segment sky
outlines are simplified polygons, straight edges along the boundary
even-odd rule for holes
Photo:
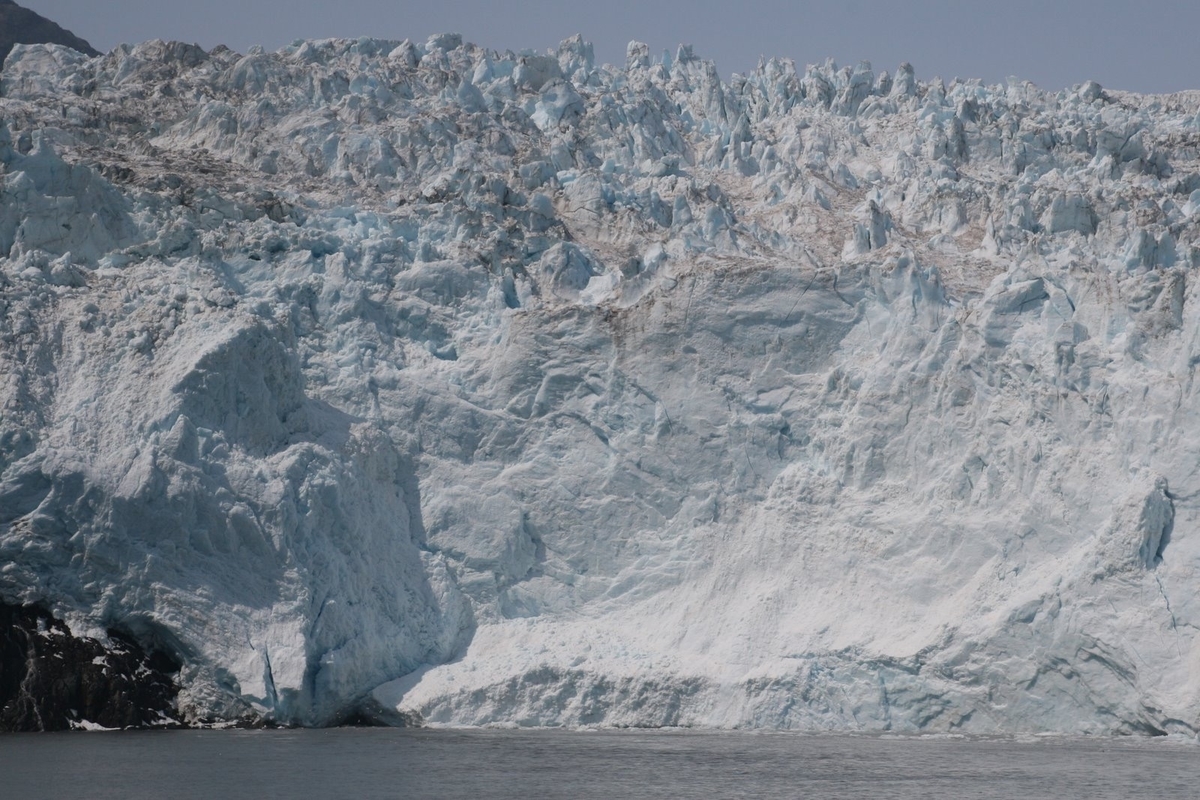
[[[600,0],[584,4],[567,0],[338,0],[334,2],[264,0],[16,0],[74,32],[104,52],[119,43],[159,38],[196,42],[208,49],[221,43],[242,52],[255,43],[274,50],[298,38],[373,37],[422,41],[435,32],[461,32],[468,41],[499,50],[545,49],[578,32],[594,44],[597,61],[623,64],[626,43],[632,39],[647,42],[656,53],[690,42],[701,57],[714,59],[722,76],[752,70],[762,55],[792,58],[800,67],[834,58],[840,66],[869,60],[878,72],[911,61],[920,79],[980,78],[990,84],[1015,76],[1053,91],[1094,79],[1107,88],[1156,93],[1200,88],[1200,0],[993,0],[989,2],[934,0],[850,0],[811,2],[776,0]]]

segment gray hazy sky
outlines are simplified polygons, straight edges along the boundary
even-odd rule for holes
[[[286,2],[282,0],[17,0],[105,50],[117,44],[157,38],[197,42],[208,48],[223,43],[240,52],[257,43],[273,50],[296,39],[341,36],[424,40],[430,33],[456,31],[478,44],[497,49],[549,48],[576,32],[594,43],[598,62],[623,63],[626,43],[632,38],[647,42],[655,53],[690,42],[699,56],[715,59],[722,75],[752,70],[760,55],[792,57],[799,66],[833,57],[841,65],[869,59],[878,72],[910,60],[921,78],[981,78],[990,83],[1014,75],[1053,90],[1093,79],[1110,88],[1154,92],[1200,89],[1200,0],[994,0],[990,2],[951,2],[947,0],[851,0],[808,2],[777,0],[594,0],[584,3],[561,0],[336,0],[332,2]]]

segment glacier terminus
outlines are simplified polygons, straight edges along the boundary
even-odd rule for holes
[[[133,642],[179,665],[176,715],[187,724],[250,720],[321,727],[351,719],[438,726],[674,726],[916,732],[1200,733],[1200,281],[1200,92],[1137,96],[1090,83],[1053,93],[1023,82],[920,81],[907,63],[892,73],[774,59],[728,81],[687,46],[660,56],[633,42],[624,65],[599,65],[580,36],[549,52],[497,53],[445,33],[425,41],[303,40],[274,53],[151,41],[92,58],[60,45],[16,45],[0,70],[0,601],[44,607],[77,637]]]

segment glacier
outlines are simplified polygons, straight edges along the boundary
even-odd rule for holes
[[[1200,426],[1200,322],[1193,271],[1200,267],[1200,92],[1148,97],[1087,84],[1052,93],[1024,82],[920,81],[907,63],[894,72],[772,59],[727,82],[688,46],[659,56],[632,42],[625,65],[599,65],[580,36],[549,52],[493,52],[446,33],[425,41],[305,40],[271,53],[152,41],[91,58],[59,45],[16,45],[0,75],[0,599],[48,608],[79,636],[121,635],[181,662],[179,716],[194,723],[244,719],[322,726],[362,717],[390,724],[755,727],[811,731],[1200,733]]]

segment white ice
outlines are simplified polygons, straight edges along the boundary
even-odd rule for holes
[[[445,725],[671,725],[915,731],[1172,732],[1200,731],[1200,536],[1200,397],[1194,384],[1200,323],[1193,272],[1200,264],[1200,93],[1142,97],[1086,85],[1054,94],[1023,83],[919,82],[906,64],[896,74],[771,60],[727,83],[688,47],[659,60],[635,42],[624,67],[600,66],[578,37],[551,53],[495,53],[445,34],[423,43],[364,40],[301,41],[274,54],[151,42],[90,59],[56,46],[17,46],[0,76],[0,593],[9,600],[43,601],[81,632],[116,627],[184,658],[182,712],[192,720],[258,715],[324,725],[358,710],[388,721]]]

